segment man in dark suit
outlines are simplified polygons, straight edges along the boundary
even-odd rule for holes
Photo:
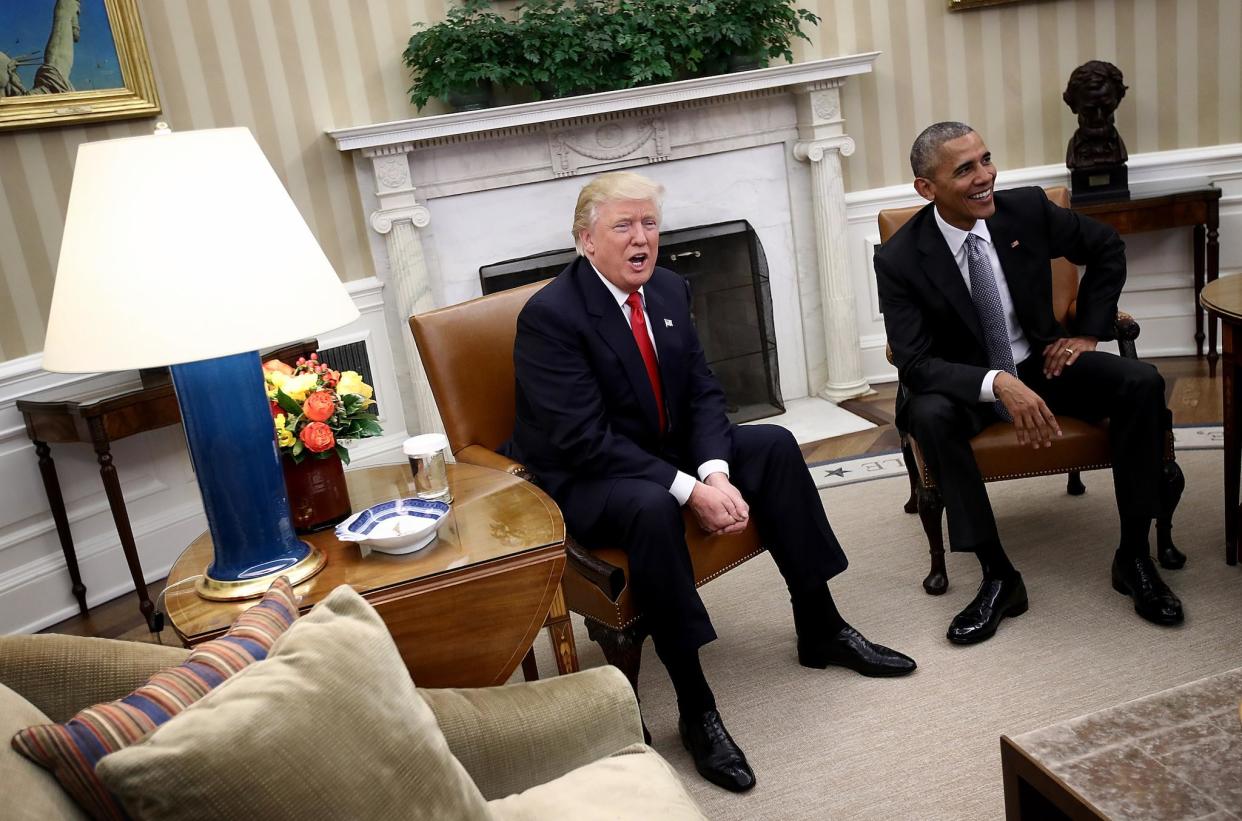
[[[515,452],[562,508],[568,528],[583,545],[614,544],[627,550],[632,591],[677,694],[681,736],[703,777],[734,792],[750,789],[756,780],[743,754],[724,727],[699,662],[698,650],[717,636],[695,586],[680,508],[688,505],[705,531],[724,534],[742,531],[752,516],[790,591],[801,664],[819,669],[838,664],[872,676],[904,675],[916,667],[910,658],[867,640],[840,617],[826,583],[846,567],[846,558],[832,531],[797,444],[784,428],[764,425],[734,426],[726,419],[724,394],[708,367],[692,322],[688,282],[669,270],[657,267],[662,187],[636,174],[616,171],[593,179],[579,194],[572,232],[580,256],[529,301],[519,316],[515,346],[516,400]]]
[[[1110,339],[1126,268],[1123,244],[1112,228],[1051,204],[1038,187],[994,192],[996,170],[982,138],[965,124],[949,122],[932,125],[917,138],[910,154],[917,192],[930,202],[875,254],[880,306],[904,391],[899,398],[897,425],[913,433],[944,496],[952,550],[977,553],[984,577],[975,599],[951,621],[948,640],[969,645],[993,636],[1001,620],[1027,611],[1027,594],[1022,578],[1005,555],[969,439],[997,420],[1012,421],[1018,442],[1035,448],[1054,447],[1061,433],[1054,412],[1091,421],[1109,417],[1112,461],[1121,532],[1112,567],[1112,586],[1132,596],[1138,615],[1157,624],[1170,625],[1183,621],[1182,604],[1161,580],[1150,557],[1148,533],[1159,508],[1163,445],[1167,421],[1163,379],[1153,365],[1095,350],[1099,341]],[[1085,267],[1071,328],[1062,327],[1053,316],[1049,261],[1062,256]]]

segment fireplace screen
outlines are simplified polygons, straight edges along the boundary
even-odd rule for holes
[[[659,263],[690,280],[693,318],[709,365],[725,390],[730,420],[740,423],[783,413],[767,262],[756,233],[746,221],[734,221],[661,233]],[[577,256],[573,248],[483,266],[479,271],[484,295],[555,276]]]

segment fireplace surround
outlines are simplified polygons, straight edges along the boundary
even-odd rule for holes
[[[341,151],[353,154],[360,199],[369,217],[371,248],[378,277],[388,283],[388,322],[394,345],[407,353],[400,367],[406,416],[417,431],[439,429],[438,415],[404,320],[411,314],[476,297],[483,292],[478,270],[498,260],[520,258],[567,245],[574,201],[586,175],[630,167],[665,184],[664,232],[728,222],[748,222],[767,258],[772,319],[769,326],[776,351],[775,403],[814,394],[837,402],[870,391],[862,370],[856,316],[861,307],[850,280],[841,161],[855,148],[841,114],[841,95],[848,76],[870,72],[878,53],[867,53],[634,89],[328,131]]]

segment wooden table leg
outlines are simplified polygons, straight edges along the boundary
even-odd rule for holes
[[[158,632],[162,625],[157,623],[154,606],[149,597],[117,472],[114,466],[108,442],[97,439],[94,443],[102,480],[126,560],[131,574],[140,603],[140,610],[151,632]]]
[[[1204,329],[1204,310],[1200,300],[1200,295],[1205,284],[1205,247],[1206,227],[1202,224],[1193,226],[1193,258],[1194,262],[1193,275],[1195,322],[1194,338],[1196,345],[1196,355],[1201,358],[1204,354],[1203,347],[1205,338]],[[1214,325],[1214,318],[1208,317],[1208,323]]]
[[[569,614],[566,605],[562,586],[558,586],[545,624],[553,647],[559,674],[577,672],[580,668],[576,652],[576,646]]]
[[[51,458],[49,445],[45,441],[34,440],[39,467],[50,509],[62,548],[71,581],[71,590],[78,603],[80,613],[84,615],[88,612],[86,601],[86,588],[82,582],[63,497],[53,459]]]
[[[1219,278],[1219,221],[1217,201],[1213,199],[1209,206],[1206,236],[1206,282],[1211,283]],[[1217,337],[1217,319],[1213,316],[1209,316],[1208,335],[1208,351],[1209,371],[1210,377],[1215,377],[1218,358],[1216,341]]]
[[[1242,468],[1242,453],[1239,448],[1238,423],[1239,404],[1237,393],[1237,384],[1235,342],[1235,325],[1226,319],[1223,323],[1223,357],[1222,380],[1224,444],[1225,535],[1226,547],[1226,562],[1230,565],[1236,565],[1238,552],[1238,514],[1240,475]]]

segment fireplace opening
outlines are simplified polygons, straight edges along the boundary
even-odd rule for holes
[[[781,414],[785,409],[781,394],[768,267],[759,238],[748,222],[742,220],[661,232],[658,264],[676,272],[691,282],[692,316],[709,365],[724,389],[730,421],[739,423]],[[571,248],[490,264],[479,269],[482,291],[489,294],[555,276],[577,256]]]

